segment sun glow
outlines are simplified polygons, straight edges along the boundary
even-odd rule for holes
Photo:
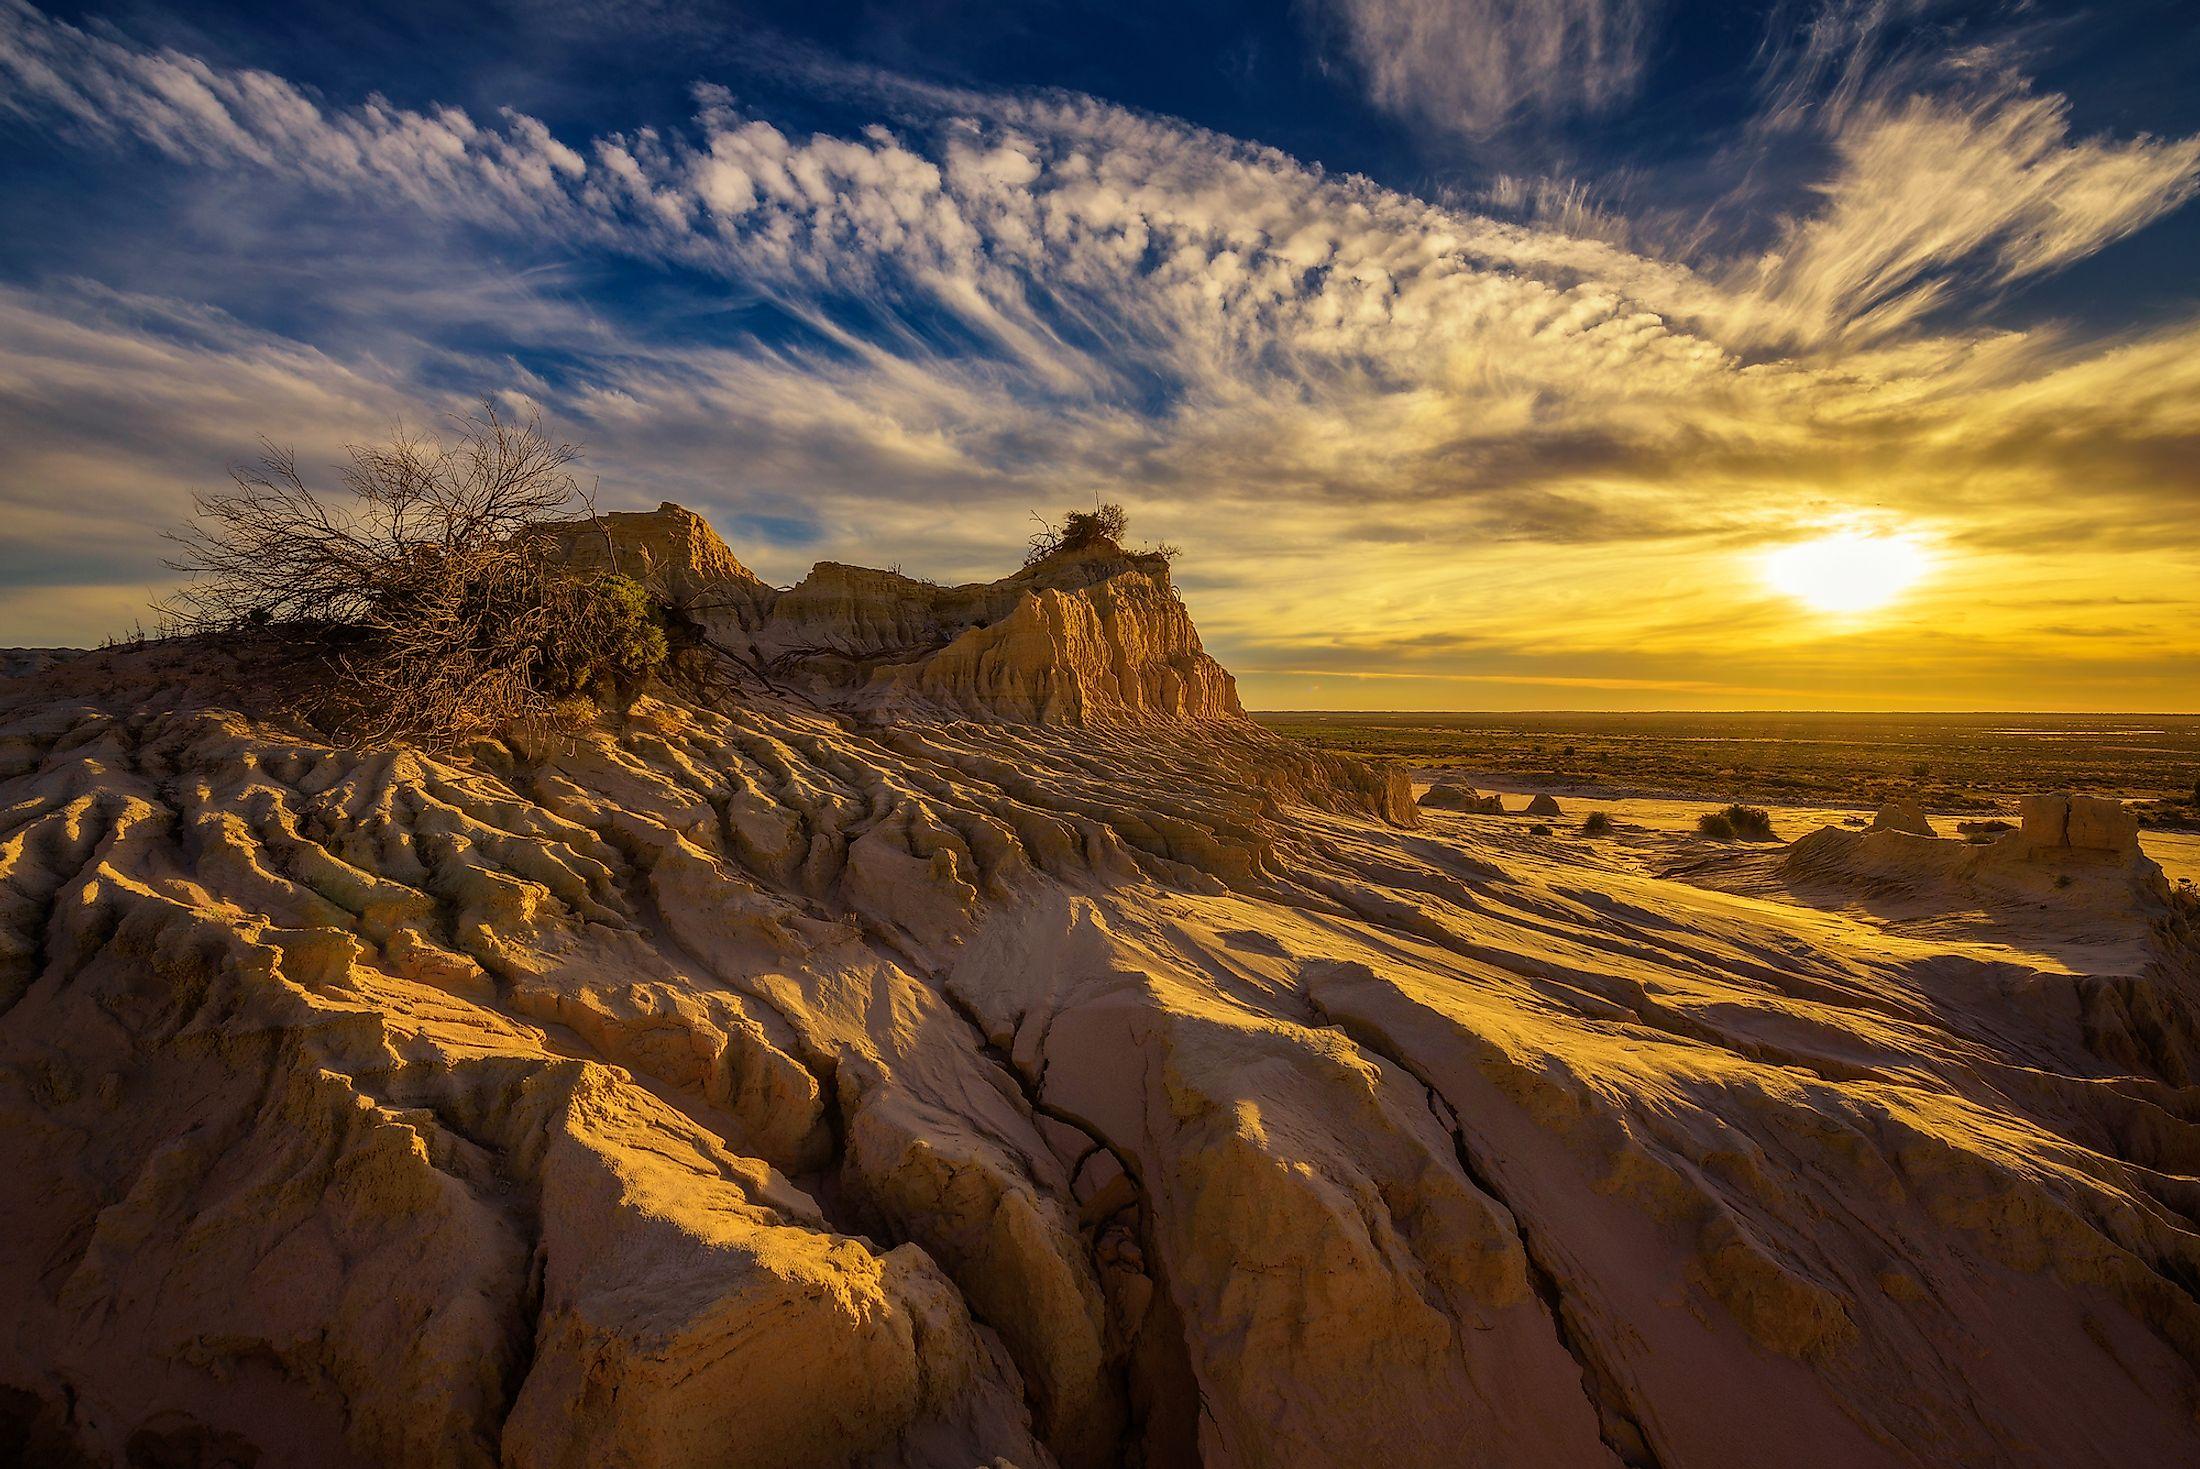
[[[1927,571],[1927,557],[1919,545],[1909,537],[1848,530],[1787,546],[1767,556],[1763,570],[1771,587],[1819,612],[1850,615],[1876,610],[1896,600]]]

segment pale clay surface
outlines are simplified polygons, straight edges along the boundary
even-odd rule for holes
[[[837,567],[774,594],[693,538],[678,558],[726,640],[790,692],[643,705],[628,728],[522,754],[337,751],[78,659],[0,685],[0,1412],[46,1462],[471,1466],[1068,1465],[2167,1465],[2200,1457],[2200,1061],[2194,919],[2104,810],[2063,804],[1986,848],[1895,829],[1826,831],[1682,881],[1500,816],[1416,813],[1404,778],[1278,742],[1249,724],[1162,578],[1123,559],[953,590]],[[2049,921],[2097,934],[2103,965],[2064,963],[2025,936]]]

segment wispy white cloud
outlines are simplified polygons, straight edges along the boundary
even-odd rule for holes
[[[1858,110],[1833,138],[1837,169],[1821,187],[1823,207],[1791,225],[1752,270],[1766,320],[1791,342],[1883,334],[1942,305],[1969,280],[2000,287],[2066,267],[2187,202],[2200,188],[2200,139],[2071,139],[2064,99],[2016,92],[1963,103],[1915,97]]]
[[[378,96],[352,107],[326,108],[304,89],[262,70],[220,68],[173,50],[148,48],[52,19],[22,0],[0,0],[0,113],[38,126],[55,125],[89,138],[140,141],[181,162],[211,165],[250,164],[291,173],[329,187],[384,189],[425,205],[466,208],[485,219],[514,212],[533,217],[565,199],[564,189],[585,172],[584,161],[536,119],[507,112],[499,125],[485,126],[455,107],[425,112],[396,107]]]
[[[1902,29],[1948,8],[1936,0],[1825,0],[1808,25],[1767,50],[1764,106],[1753,127],[1760,139],[1811,136],[1827,151],[1831,165],[1813,188],[1814,206],[1787,221],[1769,251],[1744,266],[1737,284],[1755,298],[1755,329],[1788,342],[1852,341],[1902,328],[1969,291],[1997,289],[2061,269],[2186,204],[2200,188],[2200,138],[2073,137],[2068,99],[2036,90],[2022,73],[2023,33],[1926,47]]]
[[[1482,139],[1518,122],[1602,110],[1632,95],[1641,80],[1652,0],[1321,0],[1319,11],[1333,22],[1372,102],[1399,117],[1443,133]]]

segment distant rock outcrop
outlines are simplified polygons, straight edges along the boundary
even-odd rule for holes
[[[2046,794],[2025,796],[2020,802],[2021,824],[2016,840],[2027,854],[2086,853],[2128,858],[2140,855],[2138,816],[2118,800],[2091,796]]]
[[[766,683],[832,707],[1069,726],[1166,720],[1236,719],[1243,713],[1231,675],[1209,655],[1173,586],[1166,556],[1128,551],[1107,540],[1062,550],[995,582],[942,586],[893,572],[824,561],[791,589],[777,590],[756,579],[699,515],[668,503],[652,513],[616,514],[558,535],[579,565],[603,565],[615,557],[620,570],[664,586],[714,648],[747,664]]]
[[[81,650],[63,648],[20,647],[16,648],[0,648],[0,678],[20,677],[33,674],[79,655]]]
[[[1960,891],[1975,897],[2120,911],[2161,900],[2169,890],[2161,870],[2140,848],[2136,816],[2118,800],[2078,795],[2041,795],[2022,798],[2022,827],[2011,831],[2005,823],[1967,823],[1964,838],[1919,840],[1931,835],[1880,820],[1863,833],[1827,826],[1793,843],[1781,866],[1790,880],[1833,880],[1881,891],[1898,890],[1945,895]]]
[[[1874,831],[1894,831],[1923,836],[1936,835],[1926,814],[1917,802],[1905,799],[1895,799],[1883,804],[1873,818],[1870,829]]]
[[[1418,804],[1424,809],[1457,812],[1467,814],[1502,814],[1504,808],[1498,795],[1486,795],[1471,787],[1441,781],[1432,786],[1419,799]]]
[[[1538,817],[1558,817],[1564,815],[1563,810],[1557,800],[1547,793],[1539,793],[1530,800],[1525,809],[1525,814]]]

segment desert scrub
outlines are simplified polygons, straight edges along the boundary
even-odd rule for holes
[[[554,620],[561,635],[537,648],[534,683],[555,702],[583,696],[601,707],[624,715],[644,683],[664,668],[670,650],[660,609],[642,583],[616,573],[584,577],[562,577],[550,583],[549,592],[560,601]]]
[[[1140,550],[1126,550],[1124,544],[1129,518],[1121,504],[1097,504],[1092,511],[1071,511],[1052,523],[1040,519],[1040,528],[1029,537],[1024,564],[1028,569],[1059,553],[1099,546],[1121,551],[1135,559],[1156,558],[1165,563],[1173,563],[1180,554],[1178,547],[1162,542]]]
[[[1744,840],[1767,841],[1776,839],[1768,812],[1762,808],[1735,803],[1716,811],[1706,812],[1698,818],[1697,829],[1703,835],[1720,841]]]
[[[523,720],[539,720],[583,697],[622,712],[668,657],[659,610],[638,582],[571,570],[550,554],[545,526],[593,522],[593,508],[567,469],[580,451],[545,437],[536,421],[509,422],[487,403],[479,415],[457,419],[453,436],[440,440],[401,432],[387,445],[349,447],[338,494],[308,488],[291,453],[268,442],[258,463],[233,470],[231,491],[197,497],[195,523],[170,535],[181,551],[169,564],[188,580],[162,607],[170,633],[253,638],[293,660],[294,676],[264,696],[324,729],[358,743],[459,743]]]
[[[1586,816],[1582,824],[1582,833],[1586,836],[1603,836],[1610,835],[1614,829],[1613,821],[1607,813],[1600,811],[1593,811]]]

